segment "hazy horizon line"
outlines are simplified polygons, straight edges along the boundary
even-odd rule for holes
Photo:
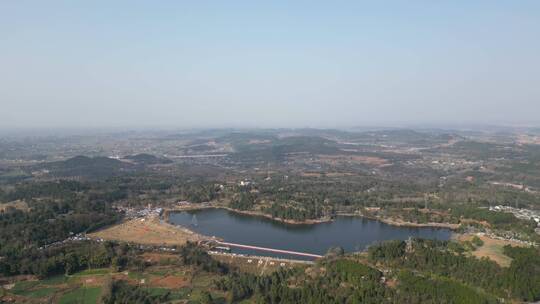
[[[30,135],[29,133],[37,136],[46,135],[69,135],[104,134],[130,132],[192,132],[214,130],[247,131],[282,130],[330,130],[353,131],[387,130],[390,129],[403,130],[407,129],[414,130],[436,130],[475,131],[492,131],[524,129],[533,129],[540,128],[540,123],[392,123],[376,123],[338,126],[327,126],[323,125],[315,126],[288,126],[284,125],[280,126],[260,126],[240,125],[204,126],[157,125],[135,126],[73,126],[39,127],[35,126],[21,127],[19,126],[3,128],[0,131],[0,136],[9,135]]]

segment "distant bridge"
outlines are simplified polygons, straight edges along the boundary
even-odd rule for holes
[[[321,258],[324,256],[308,253],[307,253],[292,251],[262,247],[247,245],[217,241],[215,242],[220,245],[239,248],[263,251],[293,255],[300,256],[315,258]]]

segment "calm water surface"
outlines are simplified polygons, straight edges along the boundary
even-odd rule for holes
[[[227,242],[318,254],[324,255],[331,246],[342,246],[347,252],[363,250],[371,244],[386,240],[399,239],[404,240],[411,236],[416,237],[443,240],[448,240],[451,236],[450,229],[424,227],[420,228],[402,227],[391,226],[378,221],[359,217],[338,217],[332,222],[309,225],[293,225],[280,223],[266,218],[239,214],[223,209],[205,209],[196,211],[171,213],[169,219],[171,223],[181,225],[199,233],[209,236],[215,236],[223,239]],[[260,255],[268,255],[286,257],[291,258],[289,256],[264,253],[259,251],[247,250],[233,248],[233,252]]]

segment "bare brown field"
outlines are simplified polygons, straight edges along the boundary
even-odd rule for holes
[[[177,260],[179,255],[171,253],[151,252],[146,252],[142,254],[142,256],[146,262],[153,263],[158,263],[162,261],[173,260]]]
[[[480,235],[482,236],[477,236],[485,243],[472,252],[472,255],[478,258],[486,257],[497,263],[503,267],[508,267],[513,259],[503,254],[503,246],[510,245],[516,247],[520,247],[524,246],[523,244],[516,242],[494,239],[484,235]],[[458,236],[458,240],[463,241],[470,241],[474,235],[468,234]]]
[[[19,200],[11,202],[7,203],[4,203],[0,204],[0,212],[5,211],[10,207],[24,211],[28,211],[29,209],[29,208],[26,202]]]
[[[442,228],[455,229],[459,228],[460,224],[444,223],[431,222],[425,223],[418,223],[408,222],[398,218],[382,218],[376,217],[376,219],[384,223],[395,226],[410,227],[435,227]]]
[[[486,221],[481,221],[470,219],[460,219],[460,222],[463,224],[479,224],[485,227],[491,227],[491,225]]]
[[[322,174],[321,173],[313,172],[305,172],[301,173],[301,176],[306,177],[316,177],[318,178],[322,176]]]
[[[197,242],[205,238],[186,229],[165,223],[160,221],[158,217],[152,217],[154,218],[132,219],[90,234],[88,236],[92,238],[100,238],[106,240],[112,240],[130,242],[149,245],[182,245],[189,241]]]
[[[324,175],[328,177],[337,177],[352,176],[356,175],[354,173],[344,172],[328,172],[324,174]],[[300,176],[307,177],[316,177],[318,178],[323,176],[323,174],[315,172],[304,172],[300,174],[302,175]]]
[[[355,176],[356,174],[348,172],[329,172],[325,174],[325,175],[329,177],[338,177],[351,176]]]
[[[174,276],[171,275],[167,276],[155,276],[151,277],[149,284],[150,285],[152,286],[172,289],[184,287],[190,285],[188,278],[186,277]]]
[[[525,144],[532,144],[539,145],[540,143],[540,137],[538,136],[534,136],[522,134],[518,136],[517,139],[518,144],[524,145]]]
[[[330,164],[335,165],[340,163],[349,162],[368,165],[377,166],[384,166],[389,165],[388,160],[378,157],[369,156],[355,155],[319,155],[319,159],[324,162]]]

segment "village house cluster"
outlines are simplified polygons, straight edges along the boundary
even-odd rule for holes
[[[163,208],[159,208],[157,207],[155,208],[150,205],[146,207],[141,209],[141,208],[126,207],[122,206],[117,206],[115,207],[117,211],[122,212],[124,213],[126,218],[143,218],[149,216],[159,216],[163,213]]]
[[[511,213],[517,218],[527,220],[534,220],[538,225],[540,228],[540,211],[525,209],[521,209],[508,206],[498,205],[497,206],[493,206],[489,208],[490,211],[503,212]]]

